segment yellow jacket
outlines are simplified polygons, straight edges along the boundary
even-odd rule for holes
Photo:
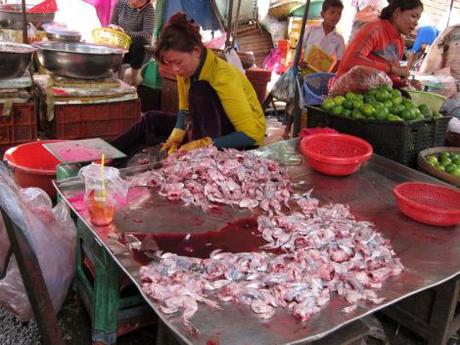
[[[242,132],[254,140],[258,146],[263,144],[266,127],[265,117],[262,108],[252,85],[243,73],[232,65],[217,57],[212,50],[207,49],[206,58],[199,76],[198,80],[205,81],[215,90],[229,119],[235,128],[236,132]],[[188,110],[188,91],[190,87],[190,78],[185,79],[177,76],[177,80],[179,100],[179,110]]]

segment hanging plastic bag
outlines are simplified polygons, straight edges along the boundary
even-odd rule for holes
[[[344,95],[348,92],[361,93],[367,92],[369,89],[378,87],[384,85],[392,86],[393,84],[391,78],[386,73],[370,67],[364,66],[355,66],[346,73],[339,77],[334,81],[329,93],[330,96]]]
[[[0,205],[15,224],[21,228],[35,253],[55,311],[59,311],[66,296],[75,271],[75,249],[76,229],[67,207],[63,201],[53,208],[51,201],[45,192],[37,188],[22,189],[18,187],[4,165],[0,163],[0,184],[2,192],[0,196]],[[29,301],[16,260],[14,258],[8,263],[6,275],[0,282],[0,303],[12,310],[22,321],[29,321],[33,315]],[[6,228],[2,227],[0,232],[4,232]]]
[[[293,99],[295,94],[295,89],[297,84],[295,70],[291,67],[278,79],[273,88],[271,92],[274,97],[279,100],[287,102]]]
[[[275,48],[271,49],[269,54],[265,57],[262,65],[264,69],[267,69],[271,71],[277,70],[280,65],[282,62],[282,53],[280,49],[278,48]]]
[[[244,69],[241,60],[239,56],[234,48],[230,48],[225,50],[224,54],[226,61],[236,67],[241,71],[244,72]]]

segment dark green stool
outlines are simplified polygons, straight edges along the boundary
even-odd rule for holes
[[[77,235],[75,287],[81,300],[90,314],[92,322],[92,344],[115,344],[117,337],[150,324],[157,322],[157,317],[131,281],[115,262],[108,252],[94,236],[91,231],[82,221],[77,218]],[[57,169],[57,180],[76,176],[81,166],[73,164],[74,165],[60,165]]]

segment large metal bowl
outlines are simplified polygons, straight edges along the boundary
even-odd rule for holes
[[[23,26],[22,8],[20,4],[0,4],[0,28],[18,30],[22,30]],[[41,28],[42,25],[46,23],[51,22],[54,20],[55,13],[26,13],[27,23],[31,23],[37,28]],[[33,7],[32,5],[27,5],[26,8],[27,10]]]
[[[12,43],[0,42],[0,79],[9,79],[23,76],[30,65],[34,51],[37,49],[29,45],[24,44]]]
[[[111,70],[119,66],[122,62],[124,50],[91,44],[50,41],[48,42],[39,42],[32,45],[38,49],[37,55],[40,62],[47,70],[56,75],[66,77],[81,79],[94,79],[105,78]]]

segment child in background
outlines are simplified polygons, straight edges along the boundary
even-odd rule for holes
[[[322,7],[321,17],[324,18],[320,26],[308,26],[305,31],[302,46],[304,60],[306,59],[309,50],[312,45],[316,45],[329,55],[335,57],[337,62],[336,63],[333,70],[336,70],[339,62],[343,55],[345,47],[344,39],[336,30],[336,25],[340,20],[344,6],[341,0],[325,0]],[[288,114],[288,121],[283,136],[284,140],[290,138],[290,133],[293,121],[293,117],[291,113],[294,108],[292,102],[286,106],[286,111]]]

